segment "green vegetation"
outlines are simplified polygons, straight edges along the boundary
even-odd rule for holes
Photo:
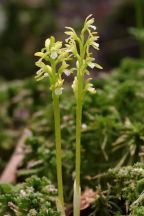
[[[34,55],[40,58],[35,65],[40,68],[36,73],[36,81],[32,78],[21,81],[17,80],[10,82],[0,79],[0,174],[12,164],[17,183],[0,182],[0,216],[69,216],[69,204],[73,203],[72,215],[80,216],[80,209],[85,208],[86,216],[144,216],[144,210],[144,93],[144,33],[143,26],[144,22],[142,13],[143,5],[142,0],[135,0],[136,28],[131,28],[130,33],[139,41],[141,58],[137,60],[126,58],[121,62],[120,67],[108,74],[101,72],[95,80],[87,76],[96,77],[90,73],[92,68],[103,69],[100,65],[96,63],[92,54],[93,48],[99,50],[98,36],[94,25],[94,19],[90,14],[86,19],[81,31],[76,31],[70,27],[66,27],[67,31],[65,33],[68,37],[64,44],[60,41],[56,42],[53,36],[45,40],[45,47]],[[47,0],[33,4],[19,3],[15,1],[3,4],[0,8],[1,23],[0,34],[1,60],[2,77],[5,72],[6,79],[12,79],[19,73],[17,79],[27,76],[27,72],[35,70],[31,56],[34,50],[41,47],[41,42],[38,38],[43,39],[48,34],[54,32],[57,27],[55,20],[56,16],[52,16],[53,10],[59,8],[59,0]],[[20,143],[23,149],[17,154],[24,154],[19,163],[14,165],[11,161],[16,158],[15,149]],[[23,143],[17,142],[23,134],[27,127],[30,131],[27,139]],[[70,80],[65,84],[68,76],[74,79],[70,89]],[[81,191],[93,193],[94,197],[84,192],[81,200]],[[117,42],[121,37],[121,33],[117,32]],[[113,43],[110,43],[111,51],[114,51]],[[120,16],[125,13],[121,9]],[[12,179],[7,177],[6,182]],[[113,62],[115,58],[112,54]]]
[[[120,68],[107,75],[102,73],[99,78],[93,82],[94,86],[97,90],[97,94],[93,95],[89,94],[85,96],[82,115],[83,119],[82,126],[82,157],[83,163],[81,177],[85,183],[84,176],[89,175],[95,175],[104,171],[108,168],[118,165],[124,153],[128,154],[127,158],[120,164],[123,165],[132,164],[143,159],[143,125],[144,121],[142,117],[144,114],[143,90],[144,70],[144,64],[142,60],[126,59],[121,64]],[[28,126],[32,131],[34,137],[42,136],[44,146],[40,145],[38,146],[44,149],[47,145],[50,147],[46,147],[54,150],[54,134],[53,115],[52,100],[47,86],[49,85],[48,81],[46,80],[41,81],[41,83],[37,83],[33,80],[29,79],[18,84],[18,82],[8,83],[3,82],[1,86],[1,129],[1,137],[3,133],[7,139],[2,139],[0,144],[1,152],[1,159],[3,162],[3,166],[1,165],[1,170],[10,155],[17,142],[13,139],[13,133],[22,132],[23,127]],[[69,168],[71,160],[73,165],[73,163],[75,128],[75,122],[74,118],[75,114],[75,103],[74,98],[70,89],[66,88],[61,97],[61,121],[63,154],[66,153],[65,160],[68,156],[69,164],[65,163]],[[28,146],[32,152],[31,154],[27,152],[25,153],[24,166],[26,168],[30,160],[37,161],[40,156],[41,152],[33,151],[34,147],[31,146],[36,142],[34,142]],[[135,154],[132,154],[131,143],[136,144]],[[24,108],[28,116],[18,115]],[[8,151],[7,158],[3,157],[3,152],[7,153],[7,145],[10,150]],[[87,161],[92,164],[87,170]],[[98,159],[97,163],[93,163],[95,157],[99,158]],[[18,94],[10,94],[10,89],[15,92]],[[47,176],[48,172],[45,170],[43,174]],[[15,125],[12,124],[13,118],[15,119]],[[44,155],[48,151],[41,151]],[[122,137],[126,130],[127,135]],[[116,150],[116,146],[122,147]],[[18,132],[19,125],[22,127]],[[67,103],[67,98],[69,98],[69,103]],[[71,177],[71,167],[69,171]],[[46,161],[45,156],[42,160]],[[32,118],[30,120],[29,118],[31,114]],[[35,168],[39,167],[38,163]],[[9,139],[11,140],[11,144],[9,143]],[[52,180],[55,178],[53,174]]]
[[[100,187],[98,190],[99,198],[97,199],[96,200],[92,207],[94,210],[92,214],[94,216],[94,215],[105,216],[120,216],[124,215],[131,216],[140,216],[144,215],[144,207],[143,209],[144,203],[144,165],[139,163],[137,163],[132,167],[133,166],[123,167],[125,168],[110,169],[106,175],[109,180],[107,180],[107,186],[105,190],[103,192]]]
[[[143,96],[143,86],[144,74],[143,70],[144,66],[142,61],[136,61],[129,59],[123,61],[120,69],[112,72],[111,75],[102,74],[93,84],[97,91],[96,95],[89,94],[85,96],[82,115],[83,119],[82,128],[82,148],[81,146],[83,166],[82,167],[81,177],[82,182],[85,182],[85,176],[90,175],[92,176],[103,172],[109,168],[122,165],[131,165],[138,161],[143,161],[143,148],[144,144],[143,137],[144,136],[143,129],[144,120],[140,117],[144,115],[143,105],[144,107]],[[34,115],[33,119],[31,122],[31,128],[33,133],[34,139],[41,139],[40,143],[35,141],[31,138],[27,142],[26,146],[31,150],[25,154],[24,167],[28,167],[29,160],[36,161],[43,157],[43,163],[48,165],[47,156],[47,151],[41,150],[39,149],[50,149],[49,155],[54,151],[54,129],[52,121],[52,105],[48,104],[44,110]],[[63,116],[61,120],[62,128],[62,147],[63,151],[62,153],[63,157],[66,162],[65,166],[69,167],[69,168],[64,175],[64,182],[69,171],[69,177],[72,178],[71,174],[74,169],[73,158],[74,160],[74,148],[75,126],[74,115],[75,117],[75,107],[74,98],[69,89],[62,94],[61,105],[61,116]],[[46,166],[42,166],[34,162],[33,172],[37,173],[37,168],[43,167],[39,172],[43,175],[47,175]],[[67,105],[67,97],[72,98]],[[94,163],[96,157],[98,158],[97,163]],[[37,150],[34,151],[35,145],[37,145]],[[36,136],[43,136],[42,139]],[[91,167],[87,164],[91,162]],[[45,154],[45,157],[44,157],[40,154]],[[52,173],[54,173],[54,169],[52,169]],[[52,180],[55,178],[53,175]]]
[[[106,212],[99,212],[99,209],[104,210],[110,214],[119,215],[139,216],[143,215],[143,196],[142,194],[143,188],[138,192],[135,183],[137,181],[142,181],[142,175],[135,177],[129,174],[125,178],[120,178],[120,166],[128,165],[132,165],[137,162],[143,162],[144,158],[144,108],[144,93],[144,89],[143,85],[144,79],[144,64],[143,60],[127,59],[122,61],[120,67],[109,74],[100,74],[98,78],[93,81],[93,86],[97,91],[96,95],[90,94],[85,95],[83,103],[82,122],[81,156],[83,162],[81,168],[81,185],[83,190],[86,185],[94,189],[100,182],[102,187],[98,189],[101,199],[95,200],[93,215],[96,211],[103,216]],[[26,140],[24,148],[24,158],[22,166],[18,169],[18,181],[23,181],[25,178],[34,174],[40,177],[46,176],[51,180],[53,184],[56,184],[56,154],[54,140],[54,133],[53,108],[52,99],[48,89],[49,81],[45,79],[38,84],[32,79],[28,79],[23,81],[6,82],[2,80],[0,87],[1,96],[0,99],[1,111],[0,115],[1,121],[1,129],[0,134],[2,138],[0,144],[1,172],[12,153],[18,138],[22,132],[24,127],[28,127],[32,132],[32,136]],[[66,203],[72,202],[72,193],[73,175],[75,168],[74,162],[75,158],[75,99],[70,88],[65,86],[65,90],[61,96],[60,106],[61,114],[62,151],[63,171],[64,193]],[[117,198],[111,198],[116,196],[116,187],[118,187],[117,194],[123,196],[122,206]],[[129,192],[130,197],[125,195],[127,190],[129,190],[132,184],[136,190]],[[143,169],[143,165],[137,164],[132,168],[127,168],[130,170],[137,168]],[[17,191],[19,186],[11,186],[13,191]],[[117,186],[111,179],[119,179]],[[116,169],[106,172],[110,168],[118,167]],[[2,215],[9,214],[7,209]],[[108,181],[111,188],[105,186]],[[56,207],[49,207],[55,212]],[[108,175],[103,179],[104,172]],[[105,208],[98,207],[104,204]],[[107,191],[103,197],[103,191]],[[132,182],[131,185],[125,183]],[[121,191],[122,188],[128,189]],[[29,210],[34,207],[30,206]],[[111,177],[107,178],[109,174]]]
[[[56,206],[55,202],[57,198],[57,191],[55,188],[47,178],[43,177],[41,179],[35,176],[31,176],[33,177],[26,179],[26,183],[18,184],[15,186],[11,184],[5,183],[1,183],[0,186],[0,213],[2,216],[6,215],[17,216],[26,216],[24,215],[33,216],[60,216],[60,212],[56,212]]]

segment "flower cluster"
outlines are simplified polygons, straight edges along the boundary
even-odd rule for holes
[[[99,38],[96,31],[96,26],[93,25],[95,19],[90,17],[93,15],[89,15],[86,19],[82,30],[80,36],[78,36],[74,29],[70,27],[66,27],[67,31],[64,33],[69,36],[66,40],[66,47],[62,49],[62,42],[60,41],[55,42],[55,38],[53,36],[49,38],[45,41],[45,47],[39,52],[35,53],[35,56],[41,57],[35,64],[40,68],[36,73],[36,80],[39,81],[48,76],[51,85],[50,89],[55,91],[55,94],[58,95],[62,94],[63,87],[63,80],[61,76],[63,72],[67,77],[75,70],[77,71],[77,75],[79,74],[83,77],[85,73],[89,75],[88,67],[92,69],[94,68],[103,69],[100,65],[94,62],[95,58],[92,57],[92,53],[90,51],[90,46],[99,51],[99,44],[96,42]],[[76,68],[68,69],[69,64],[67,64],[67,60],[69,60],[72,55],[77,58],[76,64]],[[92,79],[88,79],[84,88],[84,92],[88,91],[95,94],[96,91],[91,83],[88,82]],[[75,77],[74,81],[72,86],[75,93],[76,93],[77,77]],[[60,63],[62,64],[56,72],[56,65]]]
[[[40,69],[36,72],[36,76],[35,77],[37,81],[39,81],[46,77],[48,77],[50,81],[50,89],[55,92],[56,95],[58,95],[62,94],[63,86],[62,88],[63,84],[62,73],[63,73],[67,76],[69,76],[71,74],[72,70],[73,69],[69,70],[68,67],[70,65],[65,62],[71,59],[70,58],[69,52],[66,52],[66,48],[62,48],[62,42],[60,41],[55,42],[55,38],[53,36],[45,40],[45,47],[40,51],[42,52],[36,52],[35,55],[41,58],[36,62],[36,66],[40,67],[38,68]],[[57,65],[59,64],[60,65],[57,70]]]
[[[65,28],[69,31],[66,31],[65,34],[69,36],[68,37],[66,40],[66,43],[67,51],[72,53],[77,60],[76,63],[77,77],[75,77],[72,87],[75,93],[77,92],[77,87],[78,83],[77,81],[79,76],[81,76],[83,77],[85,73],[89,76],[89,72],[87,68],[88,67],[92,69],[95,67],[99,69],[102,69],[102,67],[98,64],[94,62],[95,60],[96,59],[92,57],[92,53],[90,51],[90,47],[92,47],[97,50],[99,50],[99,45],[97,42],[99,36],[97,36],[97,32],[95,32],[96,28],[97,27],[93,25],[95,19],[90,17],[93,15],[89,15],[86,19],[84,25],[84,26],[79,37],[73,28],[67,27]],[[88,79],[86,82],[85,87],[83,90],[84,92],[88,91],[92,93],[95,93],[96,91],[91,83],[89,83],[91,79]]]

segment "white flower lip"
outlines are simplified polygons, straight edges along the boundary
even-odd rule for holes
[[[48,73],[45,72],[44,75],[44,77],[48,77]]]
[[[65,52],[69,53],[73,51],[69,48],[67,48]]]
[[[42,70],[43,69],[39,69],[36,73],[37,76]]]
[[[96,30],[96,26],[89,24],[88,27],[92,28],[92,29]]]
[[[58,55],[56,52],[52,52],[50,57],[53,59],[56,59]]]
[[[61,95],[62,94],[62,90],[65,88],[62,87],[60,88],[55,89],[55,94],[57,95]]]
[[[70,70],[66,69],[63,71],[67,77],[68,76],[71,74]]]
[[[88,66],[93,69],[95,67],[95,63],[90,62],[89,61]]]
[[[91,42],[92,46],[93,44],[94,46],[99,48],[99,44],[93,41],[94,42]]]
[[[90,88],[89,86],[88,91],[92,93],[95,92],[95,88],[91,87]]]

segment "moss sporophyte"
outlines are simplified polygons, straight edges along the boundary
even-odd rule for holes
[[[85,74],[90,75],[90,74],[87,68],[90,67],[91,69],[95,68],[102,69],[101,66],[94,62],[96,60],[92,56],[90,49],[92,47],[97,50],[99,50],[99,45],[97,42],[98,38],[96,30],[96,26],[93,25],[94,19],[90,14],[86,19],[82,30],[80,36],[76,33],[74,29],[66,26],[67,31],[64,33],[69,36],[66,40],[65,48],[62,48],[62,41],[55,42],[55,38],[51,37],[45,41],[45,47],[39,52],[35,53],[35,55],[41,58],[35,64],[40,68],[36,74],[36,80],[39,81],[46,77],[49,78],[50,84],[50,90],[52,91],[52,95],[54,107],[55,132],[56,148],[57,173],[58,189],[58,195],[59,199],[58,203],[59,209],[64,216],[63,186],[62,179],[62,173],[61,150],[61,141],[60,120],[59,97],[62,93],[63,89],[63,84],[64,80],[62,78],[63,73],[68,76],[74,71],[76,71],[76,75],[73,82],[72,87],[75,95],[76,103],[76,179],[74,183],[74,216],[79,216],[80,212],[81,189],[80,186],[80,158],[81,136],[82,114],[82,107],[84,95],[88,91],[93,94],[97,92],[96,91],[91,82],[90,84],[91,78],[88,78],[84,83],[84,78]],[[69,64],[66,62],[72,59],[76,59],[76,67],[68,70]],[[57,64],[59,67],[58,69]]]

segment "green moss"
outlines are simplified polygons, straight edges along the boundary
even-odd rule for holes
[[[33,177],[26,179],[25,183],[23,183],[15,185],[3,183],[0,184],[0,214],[3,216],[7,214],[9,214],[12,216],[23,216],[27,215],[32,216],[34,215],[39,216],[58,216],[61,214],[60,213],[56,211],[56,207],[57,191],[55,188],[48,179],[44,177],[42,178],[41,179],[35,176],[31,176]]]
[[[107,174],[108,179],[107,184],[107,188],[103,192],[101,188],[98,188],[99,196],[99,197],[95,202],[93,205],[93,215],[101,215],[106,216],[111,215],[109,216],[121,215],[136,216],[143,215],[144,211],[143,204],[144,206],[144,183],[143,185],[144,179],[144,165],[140,163],[138,163],[133,166],[129,166],[115,169],[109,169],[108,173]]]

